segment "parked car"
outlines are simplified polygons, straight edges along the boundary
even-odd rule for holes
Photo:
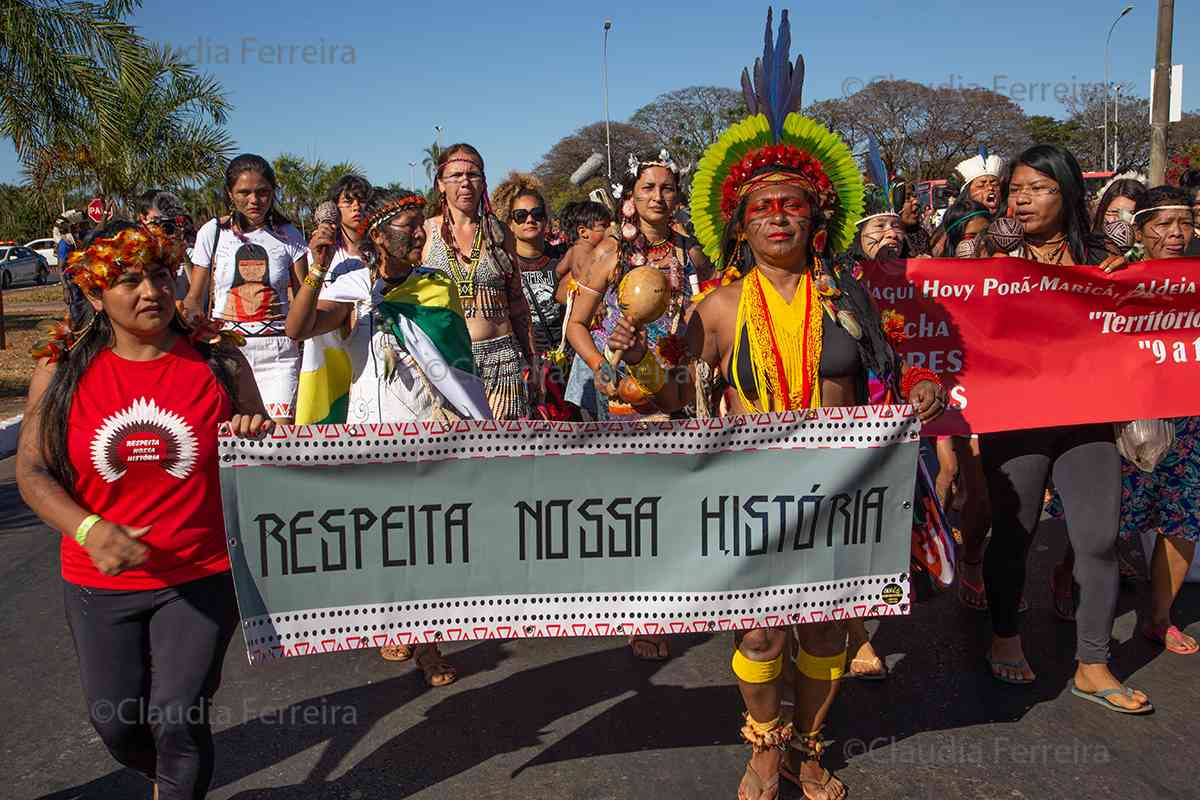
[[[0,288],[7,289],[18,283],[28,282],[43,285],[47,282],[49,270],[44,258],[29,248],[9,242],[0,244]]]
[[[57,249],[56,242],[51,238],[39,239],[28,242],[25,246],[42,256],[48,266],[52,269],[58,269]]]

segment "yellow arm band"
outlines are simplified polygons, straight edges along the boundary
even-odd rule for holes
[[[74,535],[75,540],[80,546],[84,546],[88,534],[95,524],[102,520],[99,514],[91,514],[80,523]]]
[[[763,684],[772,682],[782,674],[783,654],[770,661],[763,662],[750,660],[739,649],[735,649],[732,659],[732,669],[735,675],[743,682],[753,684]]]
[[[652,395],[657,393],[665,384],[667,380],[667,373],[650,348],[647,348],[642,360],[635,364],[627,365],[628,373],[646,393]]]
[[[813,680],[828,681],[837,680],[843,676],[845,670],[846,656],[846,650],[832,656],[824,657],[811,655],[801,648],[798,652],[795,661],[796,666],[800,673]]]
[[[303,284],[315,290],[320,290],[323,284],[323,280],[325,275],[325,271],[310,269],[303,280]]]

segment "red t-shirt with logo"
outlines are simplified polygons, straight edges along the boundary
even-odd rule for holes
[[[140,540],[149,547],[148,559],[141,566],[111,577],[98,572],[86,550],[70,536],[61,537],[62,578],[73,584],[99,588],[138,590],[178,585],[230,569],[225,543],[217,451],[217,426],[231,416],[231,398],[203,358],[182,336],[170,352],[152,361],[129,361],[106,349],[96,357],[86,371],[73,398],[68,421],[68,450],[78,476],[74,493],[82,507],[112,522],[135,528],[151,527]]]

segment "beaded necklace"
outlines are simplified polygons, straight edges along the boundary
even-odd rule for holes
[[[482,246],[482,221],[476,231],[471,251],[465,267],[459,261],[456,247],[447,247],[448,264],[452,278],[456,283],[460,299],[464,307],[474,302],[475,290],[475,277],[480,258]]]

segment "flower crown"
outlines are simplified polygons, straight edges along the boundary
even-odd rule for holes
[[[426,204],[425,198],[417,193],[403,197],[391,199],[382,204],[379,208],[370,214],[358,227],[359,236],[368,234],[380,226],[387,223],[406,210],[423,208]]]
[[[637,177],[643,169],[654,166],[662,167],[668,170],[678,178],[680,170],[668,151],[663,147],[655,159],[642,161],[632,152],[628,157],[628,176]],[[616,182],[612,187],[612,193],[614,198],[619,200],[622,196],[624,190],[622,184]]]
[[[800,184],[814,195],[823,211],[828,211],[834,204],[837,198],[830,181],[820,163],[807,152],[793,145],[780,144],[765,147],[748,153],[731,167],[722,185],[721,214],[727,222],[731,220],[741,200],[751,192],[766,185],[776,183]]]
[[[67,258],[66,276],[86,294],[96,295],[110,288],[123,273],[130,269],[143,270],[152,263],[164,264],[173,268],[183,259],[184,249],[181,241],[151,228],[143,226],[123,229],[112,237],[98,238],[82,251],[75,251]]]

